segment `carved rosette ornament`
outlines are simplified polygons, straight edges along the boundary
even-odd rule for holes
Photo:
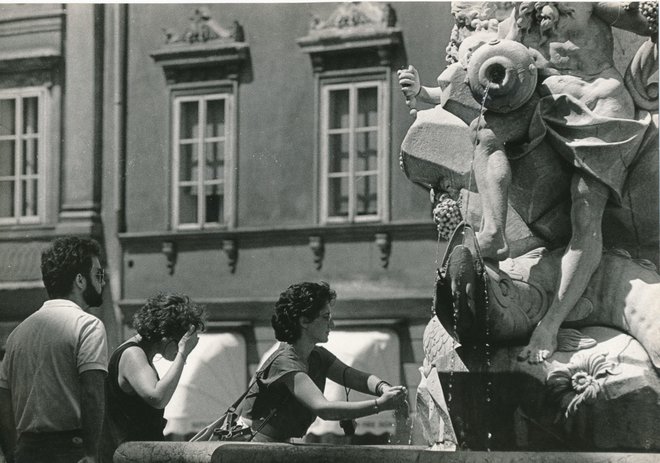
[[[560,406],[565,407],[565,416],[568,417],[575,414],[578,408],[585,404],[592,403],[596,400],[606,376],[614,374],[614,365],[602,354],[578,355],[568,364],[559,366],[550,371],[546,380],[546,384],[551,394],[559,402]]]

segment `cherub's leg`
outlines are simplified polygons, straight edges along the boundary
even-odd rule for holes
[[[594,178],[586,174],[579,173],[574,175],[571,186],[572,206],[571,212],[572,236],[561,261],[561,270],[556,293],[548,310],[533,332],[528,345],[520,352],[519,359],[527,359],[531,363],[540,363],[552,355],[557,350],[557,334],[561,324],[583,294],[602,257],[602,217],[609,193],[606,186]]]
[[[479,232],[476,236],[483,258],[502,260],[508,257],[509,251],[505,236],[506,222],[508,203],[508,191],[511,180],[511,169],[505,153],[503,143],[488,126],[479,128],[476,121],[470,126],[473,132],[475,144],[474,173],[482,204],[482,213],[483,221]]]

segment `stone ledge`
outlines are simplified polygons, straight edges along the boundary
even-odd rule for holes
[[[527,463],[531,462],[562,463],[569,461],[573,463],[606,463],[610,462],[653,463],[660,461],[660,454],[654,453],[577,453],[555,452],[540,453],[536,452],[435,452],[419,446],[353,446],[310,444],[279,444],[218,442],[191,443],[187,442],[128,442],[119,447],[114,456],[114,463],[169,463],[173,462],[190,463],[245,463],[306,463],[312,461],[318,463],[333,462],[390,463]]]

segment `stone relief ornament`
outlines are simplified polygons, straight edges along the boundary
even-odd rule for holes
[[[606,356],[601,353],[588,356],[578,354],[570,364],[558,366],[551,370],[547,377],[546,384],[551,394],[565,409],[565,416],[568,417],[574,414],[580,406],[596,401],[601,390],[604,379],[609,375],[615,374],[613,363],[607,361]]]
[[[245,33],[243,27],[238,21],[234,20],[229,28],[225,28],[212,18],[208,8],[204,7],[199,7],[194,9],[190,17],[188,26],[182,32],[172,28],[163,29],[164,45],[150,53],[155,62],[162,67],[168,84],[198,82],[222,79],[237,80],[243,75],[249,75],[250,47],[246,40]]]
[[[342,68],[349,62],[350,67],[391,66],[396,55],[395,50],[403,44],[402,31],[396,25],[397,19],[395,11],[391,5],[377,2],[348,2],[340,4],[324,21],[317,15],[312,15],[307,35],[295,40],[303,52],[309,53],[315,73]]]
[[[230,29],[226,29],[219,25],[211,16],[209,10],[205,7],[200,7],[195,9],[189,19],[190,21],[186,30],[182,33],[178,33],[172,29],[164,29],[165,40],[166,44],[179,43],[183,42],[191,44],[196,43],[203,43],[211,41],[224,41],[241,42],[245,41],[245,37],[243,28],[238,21],[234,20]]]
[[[386,27],[394,27],[397,20],[395,10],[388,4],[365,2],[352,2],[342,4],[335,10],[327,20],[323,21],[317,16],[313,16],[310,26],[310,30],[337,29],[342,29],[367,26]]]

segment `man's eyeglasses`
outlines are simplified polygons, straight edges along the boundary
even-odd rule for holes
[[[104,269],[102,268],[98,268],[94,276],[100,284],[104,284],[105,282],[106,274]]]

